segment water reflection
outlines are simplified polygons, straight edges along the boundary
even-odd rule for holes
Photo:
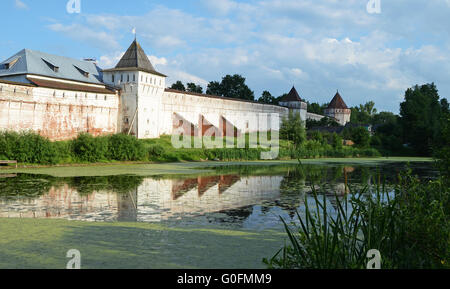
[[[202,224],[210,224],[249,228],[269,228],[278,226],[280,215],[286,218],[293,218],[302,205],[305,196],[312,192],[312,183],[317,190],[329,195],[330,205],[334,204],[334,191],[343,196],[349,192],[347,184],[351,187],[360,187],[385,178],[392,181],[404,165],[363,166],[311,166],[243,167],[226,167],[218,168],[219,175],[209,176],[145,178],[144,177],[126,176],[67,178],[56,178],[45,176],[23,175],[0,175],[0,218],[46,218],[91,221],[152,222],[168,222]],[[412,169],[422,177],[432,177],[434,172],[430,164],[415,164]]]

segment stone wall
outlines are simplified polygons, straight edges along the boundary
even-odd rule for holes
[[[238,129],[241,133],[254,132],[260,130],[257,119],[259,114],[279,114],[281,120],[289,114],[289,109],[278,106],[261,104],[253,102],[248,102],[194,94],[178,92],[170,90],[166,90],[163,95],[161,101],[161,114],[159,118],[158,127],[159,135],[166,134],[171,135],[174,130],[174,120],[181,119],[186,120],[195,126],[200,127],[203,119],[208,126],[212,126],[220,130],[225,122],[226,122]]]
[[[93,135],[114,134],[118,129],[119,96],[116,94],[102,94],[88,93],[80,91],[69,91],[6,83],[0,83],[0,130],[25,131],[31,130],[51,139],[52,140],[66,140],[74,138],[81,132],[87,132]]]

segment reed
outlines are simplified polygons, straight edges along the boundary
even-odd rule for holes
[[[342,197],[334,195],[335,209],[330,209],[325,194],[320,194],[313,188],[312,203],[305,198],[304,214],[297,213],[298,224],[289,224],[282,219],[287,235],[288,243],[272,258],[262,260],[269,268],[300,269],[366,269],[368,260],[367,255],[369,250],[375,249],[381,252],[383,269],[393,269],[448,268],[450,243],[449,232],[449,189],[440,179],[423,184],[409,172],[401,174],[393,191],[385,185],[368,186],[354,193],[350,190],[349,195]]]

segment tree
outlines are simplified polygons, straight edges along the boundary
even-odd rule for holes
[[[171,89],[173,89],[181,91],[186,91],[186,89],[184,85],[181,81],[177,81],[176,83],[172,84]]]
[[[276,100],[277,99],[273,96],[271,94],[269,91],[264,91],[262,94],[262,95],[258,100],[259,103],[270,104],[275,104]]]
[[[351,116],[351,123],[358,124],[368,124],[372,123],[372,120],[373,116],[378,112],[375,108],[375,103],[372,101],[370,101],[363,105],[359,105],[359,107],[355,107],[351,108],[352,113]]]
[[[439,96],[438,91],[434,83],[414,87],[407,90],[405,94],[405,101],[400,106],[401,124],[403,128],[404,135],[404,139],[415,151],[419,155],[423,155],[427,156],[431,155],[432,149],[438,142],[441,132],[442,105],[439,101]]]
[[[351,135],[351,139],[355,144],[357,147],[364,148],[368,148],[370,145],[370,141],[371,139],[370,134],[366,128],[362,127],[359,127],[352,129]]]
[[[240,75],[236,74],[232,76],[231,75],[227,75],[223,78],[221,82],[209,82],[207,92],[209,94],[231,98],[255,101],[254,93],[245,83],[246,79]]]
[[[206,93],[210,95],[221,96],[222,96],[221,84],[220,83],[216,81],[213,81],[208,84]]]
[[[330,103],[326,103],[321,105],[318,103],[309,103],[308,101],[308,112],[321,115],[324,115],[326,107],[327,108],[329,104]]]
[[[203,88],[199,85],[194,84],[196,83],[187,83],[187,91],[189,92],[202,94],[203,92]]]
[[[289,113],[288,118],[283,119],[282,124],[280,128],[280,138],[287,140],[292,141],[295,147],[298,148],[301,144],[305,142],[307,138],[305,129],[303,121],[301,119],[299,114]]]

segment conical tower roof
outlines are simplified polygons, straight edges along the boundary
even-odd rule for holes
[[[282,98],[281,101],[282,102],[296,102],[294,101],[302,102],[302,100],[299,95],[297,91],[294,86],[293,87],[289,93],[289,94]]]
[[[328,109],[348,109],[347,105],[346,104],[343,99],[339,93],[338,91],[330,103],[328,107]]]
[[[115,68],[139,68],[151,71],[156,71],[142,48],[139,43],[135,40],[130,46],[119,62]]]
[[[144,51],[139,43],[135,39],[127,50],[114,69],[105,70],[105,71],[124,70],[137,70],[151,73],[166,77],[167,76],[156,71],[149,59],[147,55]]]

